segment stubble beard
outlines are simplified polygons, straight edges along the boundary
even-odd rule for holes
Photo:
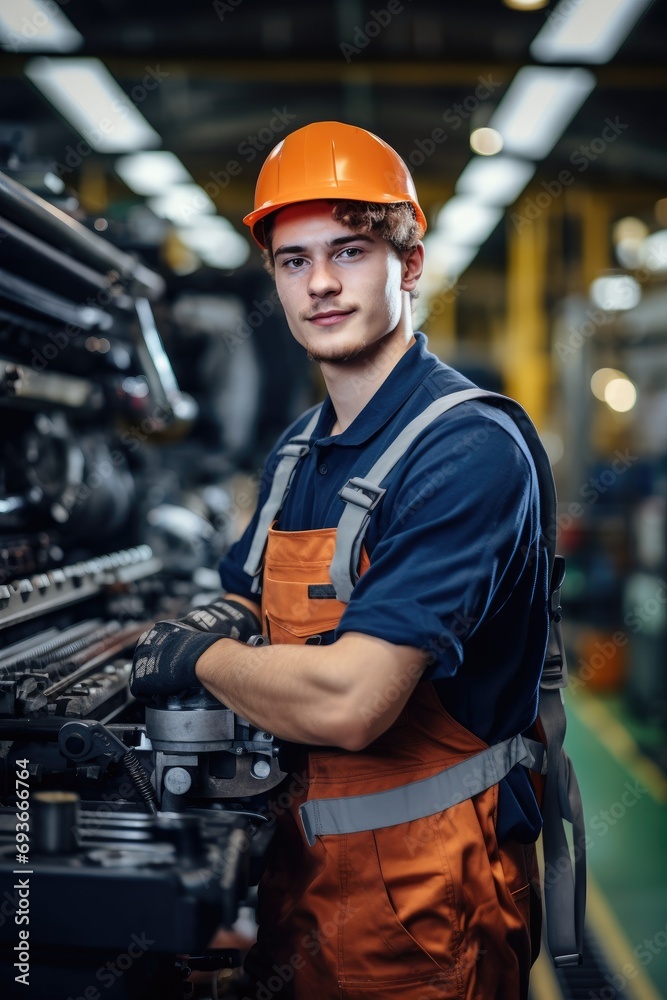
[[[366,351],[367,345],[365,341],[361,344],[347,349],[343,347],[328,353],[328,352],[317,351],[307,348],[307,356],[308,360],[319,364],[325,363],[335,365],[342,365],[357,358]]]

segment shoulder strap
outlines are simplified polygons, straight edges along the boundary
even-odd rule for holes
[[[523,414],[527,423],[533,427],[526,413],[513,401],[506,397],[474,387],[448,394],[434,401],[405,427],[389,445],[372,467],[365,478],[351,478],[338,493],[346,505],[338,525],[336,546],[330,573],[338,600],[348,603],[354,586],[359,579],[357,569],[364,537],[372,511],[386,491],[380,485],[395,466],[406,453],[417,436],[438,417],[459,404],[474,399],[483,399],[514,407]],[[550,492],[555,493],[549,462],[545,453],[546,464],[544,468],[550,478]],[[542,477],[538,468],[538,476],[542,488]]]
[[[314,408],[310,418],[302,431],[288,440],[276,453],[280,459],[275,472],[270,493],[261,511],[243,570],[253,578],[253,590],[258,591],[264,552],[268,535],[268,530],[282,507],[298,461],[311,450],[311,437],[319,419],[321,408],[321,404]]]

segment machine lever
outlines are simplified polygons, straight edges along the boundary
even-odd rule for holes
[[[101,723],[94,720],[78,720],[65,723],[60,729],[58,739],[59,749],[64,756],[77,763],[104,755],[115,761],[122,761],[140,797],[152,813],[157,813],[157,798],[153,788],[133,749],[128,747]]]

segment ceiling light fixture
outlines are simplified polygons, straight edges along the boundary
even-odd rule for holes
[[[530,46],[530,52],[533,58],[543,62],[571,62],[595,64],[606,63],[614,56],[637,21],[653,0],[562,0],[547,17],[546,22]]]
[[[44,51],[61,53],[75,51],[83,45],[84,38],[53,0],[48,3],[37,0],[0,0],[0,47],[12,51],[42,52]]]
[[[178,228],[177,233],[182,242],[198,256],[208,266],[231,271],[243,265],[250,255],[250,246],[247,239],[236,231],[228,219],[221,216],[199,217],[194,226]]]
[[[462,245],[457,243],[436,231],[425,238],[427,276],[434,287],[436,297],[446,278],[449,282],[456,281],[472,262],[479,251],[479,247],[475,245]]]
[[[455,188],[456,194],[472,196],[486,204],[504,206],[512,204],[519,196],[534,175],[536,167],[532,162],[504,156],[499,156],[490,159],[475,157],[465,167],[458,180]]]
[[[159,195],[165,193],[166,189],[176,184],[194,183],[193,178],[179,159],[173,152],[162,150],[135,153],[118,158],[114,165],[117,173],[128,187],[138,195]]]
[[[489,237],[500,221],[503,215],[503,208],[484,203],[473,197],[465,195],[456,195],[446,202],[436,218],[436,229],[453,243],[477,247]]]
[[[590,71],[578,68],[553,68],[526,66],[518,71],[501,100],[489,124],[502,134],[505,152],[532,159],[541,159],[549,154],[567,126],[595,87],[595,78]]]
[[[157,216],[167,219],[177,226],[188,226],[199,217],[205,215],[215,215],[216,207],[205,191],[198,184],[178,184],[167,190],[164,194],[148,199],[147,205]]]
[[[25,68],[26,75],[57,109],[80,133],[91,147],[99,152],[124,152],[161,145],[160,136],[149,124],[101,61],[94,58],[67,58],[54,60],[44,56],[29,61]]]

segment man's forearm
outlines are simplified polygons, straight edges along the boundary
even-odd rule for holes
[[[201,683],[223,703],[258,726],[281,738],[306,744],[339,746],[345,749],[360,749],[385,730],[398,715],[420,676],[424,665],[424,655],[412,648],[395,646],[382,640],[356,633],[348,633],[330,646],[293,645],[289,644],[260,647],[247,646],[229,639],[222,639],[210,647],[197,661],[196,674]],[[386,691],[400,691],[399,698],[387,699]],[[384,706],[379,712],[372,709],[379,704]]]

